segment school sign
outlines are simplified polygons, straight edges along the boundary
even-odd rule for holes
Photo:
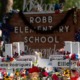
[[[64,45],[64,41],[74,41],[74,36],[76,24],[74,22],[75,18],[74,20],[74,10],[71,10],[69,11],[57,14],[53,13],[33,13],[35,14],[27,13],[26,14],[21,12],[20,12],[16,14],[14,14],[10,21],[10,24],[14,26],[14,32],[11,33],[11,42],[16,42],[23,41],[25,43],[25,47],[28,52],[32,54],[35,51],[39,51],[45,54],[49,53],[51,54],[58,49],[62,48]],[[71,16],[72,14],[73,16]]]

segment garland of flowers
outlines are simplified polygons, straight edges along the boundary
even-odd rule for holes
[[[59,29],[59,26],[63,25],[64,24],[65,24],[69,17],[73,14],[75,9],[74,8],[70,10],[69,10],[66,15],[60,22],[61,23],[56,24],[58,25],[53,26],[51,30],[47,29],[49,30],[43,31],[42,27],[41,30],[37,30],[37,28],[33,28],[35,27],[27,20],[25,16],[22,12],[21,10],[19,13],[20,18],[23,20],[23,21],[25,25],[26,25],[31,29],[37,33],[44,34],[52,34],[54,31]]]

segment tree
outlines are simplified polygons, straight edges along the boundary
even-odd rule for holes
[[[64,9],[65,10],[69,9],[70,8],[76,7],[80,9],[80,0],[75,0],[77,1],[73,0],[65,0]]]
[[[0,17],[1,21],[3,16],[5,13],[11,12],[9,11],[12,10],[13,4],[13,0],[0,0],[1,3],[0,6],[1,13],[0,11],[1,19]]]
[[[23,0],[4,0],[0,0],[0,9],[1,9],[0,13],[1,17],[5,12],[9,12],[12,8],[13,7],[13,9],[17,9],[22,10],[23,2]],[[64,5],[64,10],[68,10],[66,9],[71,8],[74,6],[78,6],[76,7],[80,8],[80,0],[75,0],[77,1],[73,0],[43,0],[44,3],[48,4],[49,3],[53,3],[53,4],[57,3],[61,3],[65,2]],[[14,1],[14,5],[13,6],[13,1]],[[39,1],[41,0],[36,0]]]
[[[23,4],[23,0],[14,0],[14,2],[13,9],[17,9],[22,10]]]

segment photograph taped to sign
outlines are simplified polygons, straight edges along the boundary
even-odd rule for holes
[[[69,60],[52,60],[52,66],[55,67],[69,67],[70,65],[68,64],[70,64]]]
[[[55,60],[63,60],[64,56],[65,55],[50,55],[49,59],[50,61]]]
[[[32,61],[26,61],[28,62],[22,61],[16,61],[11,63],[5,62],[7,63],[3,62],[0,62],[0,68],[7,68],[5,69],[12,68],[32,68]]]
[[[19,56],[21,57],[17,58],[17,61],[30,61],[35,62],[36,60],[36,56],[34,55],[27,55],[23,56]]]
[[[78,68],[78,64],[77,66],[78,61],[71,61],[71,69],[75,68],[76,70]]]

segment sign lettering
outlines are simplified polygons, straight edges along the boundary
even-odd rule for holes
[[[22,41],[25,43],[25,48],[27,53],[32,54],[33,54],[34,51],[38,51],[42,53],[44,54],[42,55],[49,56],[48,54],[52,54],[56,51],[64,46],[64,41],[68,41],[66,40],[70,41],[68,40],[72,41],[74,40],[73,36],[74,34],[74,30],[73,25],[75,24],[72,24],[69,20],[63,25],[60,25],[58,29],[53,31],[53,33],[49,34],[46,35],[46,34],[37,33],[30,28],[30,25],[24,25],[22,20],[20,20],[20,17],[16,22],[15,24],[15,17],[13,17],[12,20],[12,22],[11,22],[14,26],[14,32],[10,34],[12,34],[11,38],[11,42],[15,42]],[[41,14],[42,13],[38,14],[37,13],[35,14],[25,14],[25,16],[28,21],[32,26],[35,29],[44,31],[51,30],[55,27],[56,27],[57,23],[58,25],[61,19],[62,20],[64,18],[64,14],[66,13],[61,13],[57,15],[57,14],[50,13],[46,14],[45,13]],[[69,23],[67,22],[69,21]]]

